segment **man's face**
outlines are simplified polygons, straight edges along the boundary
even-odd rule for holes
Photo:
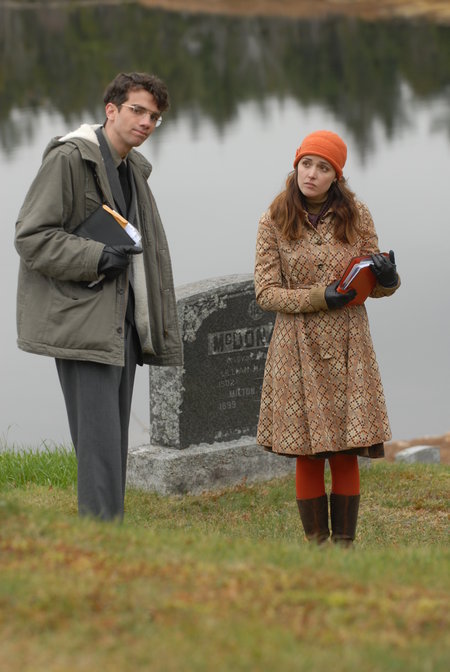
[[[128,99],[119,107],[112,103],[108,103],[105,108],[107,120],[105,130],[111,143],[123,158],[134,147],[140,146],[154,130],[160,113],[153,95],[145,90],[130,90]]]

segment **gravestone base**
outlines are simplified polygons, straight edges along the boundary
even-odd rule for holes
[[[259,482],[295,473],[296,459],[274,455],[257,446],[253,437],[242,437],[234,441],[211,444],[200,444],[182,450],[150,445],[130,449],[128,459],[127,482],[129,487],[166,495],[187,494],[198,494],[215,490],[219,490],[245,483]]]

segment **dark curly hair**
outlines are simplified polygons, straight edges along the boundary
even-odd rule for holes
[[[131,72],[133,73],[119,73],[106,88],[103,99],[105,104],[112,103],[118,107],[128,99],[129,92],[135,90],[145,90],[153,96],[160,112],[168,110],[170,105],[168,91],[164,82],[154,75],[143,73]]]

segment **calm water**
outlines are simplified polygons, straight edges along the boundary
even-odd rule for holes
[[[403,286],[392,299],[368,302],[372,333],[383,378],[394,440],[449,432],[450,319],[448,285],[450,234],[447,195],[450,170],[449,29],[425,24],[366,24],[335,19],[323,22],[239,20],[170,14],[128,5],[124,7],[23,12],[0,9],[0,41],[5,72],[0,99],[0,179],[3,211],[0,252],[2,297],[5,313],[1,338],[2,402],[0,408],[0,435],[11,443],[36,445],[70,440],[65,412],[53,360],[20,352],[15,345],[15,298],[18,258],[13,247],[14,223],[25,193],[39,166],[42,152],[50,137],[63,134],[84,122],[102,121],[101,93],[116,71],[145,70],[158,72],[168,83],[172,99],[172,111],[142,150],[154,166],[150,181],[168,234],[176,285],[216,276],[253,271],[255,236],[259,216],[282,187],[302,136],[321,127],[335,130],[347,141],[349,153],[345,174],[359,197],[369,205],[377,226],[381,248],[395,250]],[[133,444],[146,442],[149,423],[147,368],[138,370],[131,431]]]

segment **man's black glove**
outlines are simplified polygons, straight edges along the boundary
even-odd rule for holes
[[[337,292],[337,287],[340,281],[336,281],[326,287],[325,292],[325,300],[329,309],[334,309],[343,307],[356,297],[356,291],[352,289],[344,293]]]
[[[142,253],[142,248],[134,245],[119,245],[115,246],[105,246],[102,252],[98,265],[98,274],[103,276],[108,280],[114,279],[127,269],[130,262],[130,255]]]
[[[373,265],[371,268],[377,279],[378,283],[384,287],[393,287],[397,285],[398,281],[398,276],[396,268],[394,252],[390,249],[388,257],[380,253],[371,255]]]

